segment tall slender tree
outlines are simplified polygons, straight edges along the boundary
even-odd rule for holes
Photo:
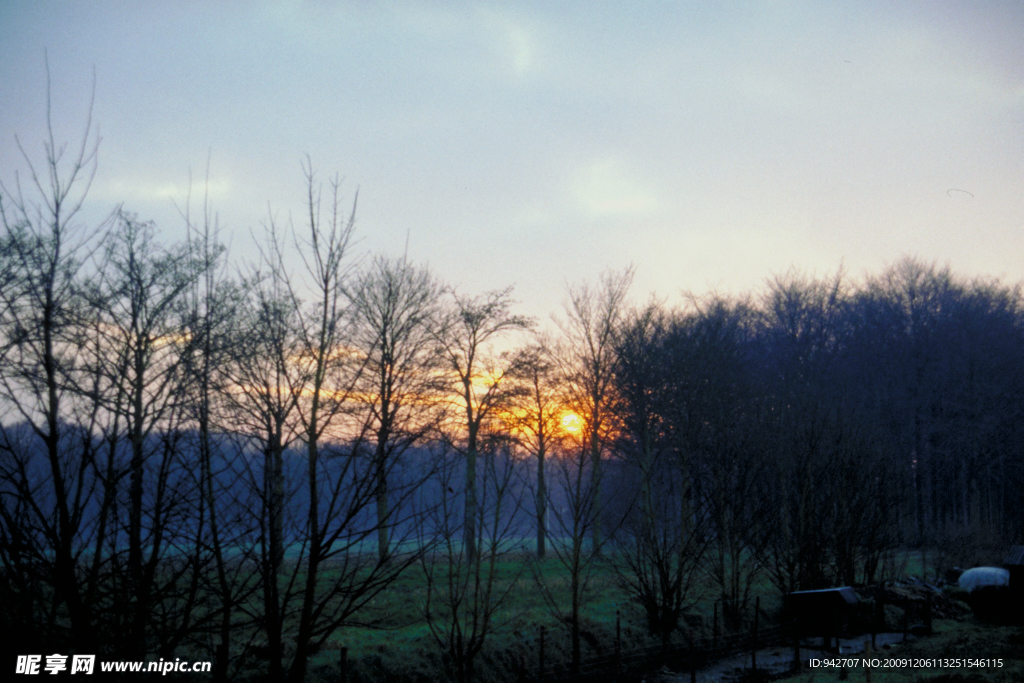
[[[507,386],[506,377],[517,361],[518,354],[495,354],[492,344],[511,332],[528,330],[532,324],[529,319],[512,313],[511,288],[472,297],[452,293],[450,306],[435,334],[451,376],[452,390],[458,410],[462,412],[461,426],[464,433],[451,440],[465,459],[465,489],[464,542],[467,555],[473,561],[477,555],[477,465],[482,427],[498,405]]]
[[[597,502],[601,499],[600,487],[602,463],[610,437],[615,427],[615,414],[611,407],[613,400],[612,396],[616,333],[627,308],[626,297],[635,273],[631,267],[619,273],[605,272],[596,286],[586,284],[570,287],[565,307],[565,318],[555,321],[562,333],[562,345],[559,351],[562,379],[571,407],[583,422],[583,445],[590,459],[594,485],[599,487],[595,494]],[[599,550],[603,544],[601,524],[599,520],[591,526],[594,548]]]
[[[438,399],[439,386],[437,375],[441,360],[433,332],[438,322],[441,287],[425,268],[417,268],[404,257],[391,259],[382,256],[374,259],[353,285],[351,294],[354,322],[352,344],[365,358],[366,365],[353,395],[353,399],[364,406],[374,455],[378,550],[382,562],[390,555],[390,529],[394,523],[387,475],[396,459],[436,429],[443,414]]]
[[[545,558],[547,541],[548,491],[547,461],[550,454],[555,450],[567,431],[562,421],[576,417],[565,412],[564,398],[555,380],[555,364],[550,352],[550,343],[543,339],[525,349],[511,379],[514,385],[501,416],[507,430],[519,446],[536,459],[534,486],[536,533],[536,554],[539,559]],[[573,423],[572,429],[579,428]]]
[[[83,222],[82,210],[96,171],[99,136],[92,122],[93,104],[90,99],[81,139],[70,149],[54,135],[49,66],[47,61],[44,155],[41,162],[34,162],[18,139],[18,147],[28,173],[25,187],[17,174],[13,185],[0,185],[0,411],[23,421],[32,435],[21,438],[9,433],[6,425],[0,426],[0,449],[5,455],[3,475],[5,495],[0,496],[5,536],[0,552],[6,566],[24,569],[39,562],[52,590],[39,592],[26,585],[18,602],[27,612],[5,611],[5,620],[13,620],[7,633],[42,635],[37,615],[66,609],[70,626],[68,645],[89,651],[97,645],[95,623],[79,581],[78,564],[86,541],[95,530],[87,513],[97,492],[92,443],[75,438],[72,419],[73,405],[66,378],[74,372],[76,360],[72,326],[77,317],[78,285],[87,256],[110,219],[92,227]],[[37,453],[44,464],[43,469],[35,465]]]

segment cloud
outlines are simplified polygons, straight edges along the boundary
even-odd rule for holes
[[[190,193],[187,179],[177,182],[148,178],[119,177],[96,183],[91,190],[91,198],[112,201],[147,202],[170,199],[176,202],[184,202]],[[191,191],[193,201],[201,199],[205,193],[211,201],[225,200],[231,196],[232,186],[230,180],[223,178],[211,178],[208,185],[201,179],[193,180]]]
[[[535,52],[533,42],[529,33],[524,29],[520,27],[511,27],[508,32],[507,36],[510,48],[513,69],[517,76],[521,77],[525,75],[533,63]]]
[[[591,217],[600,217],[643,214],[651,212],[658,207],[659,203],[656,192],[639,179],[625,167],[622,161],[613,156],[595,161],[575,172],[570,185],[571,195],[577,206],[582,212]]]
[[[540,43],[537,28],[507,14],[491,10],[481,11],[480,18],[484,31],[494,42],[494,49],[500,63],[510,70],[515,77],[523,79],[535,71],[539,64],[538,60]]]

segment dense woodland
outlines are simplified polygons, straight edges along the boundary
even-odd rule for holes
[[[538,590],[571,633],[578,662],[580,613],[595,567],[612,567],[658,637],[670,637],[698,586],[709,587],[737,611],[750,599],[752,582],[766,578],[781,592],[884,579],[897,549],[939,553],[981,542],[1020,543],[1024,480],[1024,311],[1019,287],[905,257],[871,277],[780,275],[747,296],[692,295],[681,307],[630,295],[630,269],[567,288],[565,307],[546,328],[516,313],[511,289],[472,294],[453,289],[407,257],[355,253],[356,202],[305,162],[305,218],[285,225],[270,221],[256,230],[260,258],[238,263],[224,249],[212,208],[200,200],[183,207],[177,243],[122,206],[97,226],[80,218],[97,159],[95,131],[74,145],[45,140],[46,158],[22,160],[20,181],[0,187],[0,619],[6,652],[81,652],[128,659],[181,656],[213,661],[216,680],[229,680],[258,655],[271,680],[303,681],[310,655],[344,628],[381,618],[366,606],[403,575],[417,574],[426,586],[420,612],[456,678],[464,678],[495,624],[492,617],[517,585]],[[568,602],[529,558],[556,556]],[[497,559],[519,558],[522,572],[497,580]]]

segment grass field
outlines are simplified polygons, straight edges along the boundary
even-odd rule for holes
[[[331,642],[311,660],[311,672],[321,666],[324,680],[335,680],[341,647],[347,647],[350,676],[359,681],[439,680],[444,668],[441,653],[426,624],[421,610],[427,593],[422,571],[415,567],[372,603],[364,616],[382,619],[377,628],[350,627],[337,632]],[[536,670],[537,642],[541,627],[546,628],[545,645],[547,666],[566,664],[572,657],[569,627],[557,620],[543,600],[533,575],[540,572],[559,603],[568,606],[570,598],[567,573],[561,564],[551,556],[540,563],[528,555],[511,554],[501,562],[499,583],[502,588],[518,576],[518,581],[507,603],[495,614],[495,628],[476,665],[478,679],[489,681],[515,680],[522,658],[530,671]],[[621,618],[621,648],[626,651],[656,646],[661,641],[648,635],[643,615],[621,586],[614,571],[607,565],[598,567],[591,579],[582,611],[582,655],[585,659],[614,651],[617,617]],[[686,614],[686,627],[697,636],[712,636],[716,596],[709,586],[703,585],[691,592],[692,603]],[[782,599],[765,578],[753,585],[748,613],[752,612],[755,596],[761,596],[762,613],[777,613]],[[719,628],[724,633],[727,628],[722,617]]]
[[[313,681],[338,681],[340,649],[347,648],[349,683],[446,680],[445,664],[441,652],[426,623],[422,611],[427,591],[422,569],[413,567],[366,608],[362,618],[379,620],[373,628],[352,626],[339,630],[321,651],[310,657],[309,678]],[[569,595],[566,570],[553,557],[538,563],[527,554],[509,553],[499,564],[499,589],[516,582],[508,600],[495,616],[495,627],[475,664],[477,680],[493,683],[517,680],[522,665],[531,674],[537,670],[537,640],[542,625],[546,630],[545,644],[547,668],[569,662],[571,652],[568,626],[557,621],[538,591],[533,574],[541,573],[559,601],[568,605]],[[899,658],[1004,658],[1003,669],[876,669],[871,672],[871,681],[921,681],[937,675],[954,675],[947,681],[1024,681],[1021,629],[1010,627],[991,627],[971,620],[963,621],[936,621],[936,635],[899,647]],[[631,601],[609,566],[601,566],[592,579],[582,613],[583,660],[615,651],[617,612],[621,617],[622,652],[653,647],[659,642],[648,634],[642,614]],[[711,636],[716,595],[708,584],[695,591],[684,624],[695,636]],[[767,580],[761,579],[753,587],[752,596],[761,596],[762,625],[769,627],[782,602],[778,592]],[[932,575],[922,571],[920,554],[908,553],[893,559],[907,576]],[[839,672],[820,670],[803,671],[794,681],[837,680]],[[852,671],[850,680],[866,680],[865,670]],[[727,630],[720,621],[719,632]]]
[[[324,680],[333,680],[328,672],[336,671],[340,647],[347,646],[350,669],[358,680],[438,680],[443,670],[441,654],[428,628],[421,610],[426,598],[426,587],[422,571],[414,567],[369,606],[367,617],[382,616],[381,628],[346,628],[337,633],[331,643],[313,658],[311,670],[320,665],[326,668]],[[520,658],[533,650],[542,625],[546,628],[546,650],[550,663],[568,659],[570,648],[568,628],[556,621],[537,590],[533,572],[541,572],[562,604],[569,603],[568,585],[561,565],[552,558],[539,563],[508,555],[499,566],[499,590],[517,580],[508,600],[495,616],[495,628],[476,665],[478,676],[485,680],[504,680],[517,669]],[[590,582],[583,620],[584,657],[614,645],[617,610],[622,613],[624,643],[634,644],[647,638],[634,624],[640,616],[634,613],[627,597],[618,586],[613,571],[601,568]],[[524,565],[527,560],[534,564],[532,568]]]

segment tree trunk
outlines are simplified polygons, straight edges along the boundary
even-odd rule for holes
[[[376,487],[375,492],[377,520],[378,550],[379,561],[383,563],[387,560],[389,553],[389,537],[388,520],[390,512],[389,507],[387,473],[386,452],[383,444],[379,440],[375,457],[376,475]]]
[[[476,532],[477,499],[476,480],[477,448],[477,440],[479,425],[473,413],[470,401],[471,395],[467,384],[466,392],[468,424],[468,438],[466,456],[465,506],[464,529],[464,543],[468,562],[474,562],[477,557]]]
[[[390,425],[391,421],[390,406],[387,400],[382,400],[380,427],[377,434],[377,442],[375,454],[375,493],[377,518],[378,556],[381,563],[387,560],[389,553],[389,537],[388,520],[390,513],[389,507],[387,473],[387,442],[390,436]]]
[[[266,453],[265,466],[265,486],[269,520],[267,566],[264,573],[264,614],[268,644],[268,653],[270,669],[270,680],[280,682],[283,678],[282,628],[279,581],[282,569],[284,553],[283,544],[283,506],[284,488],[283,465],[283,447],[281,443],[281,433],[282,425],[278,422],[275,433],[271,434]]]
[[[543,441],[538,451],[538,476],[536,510],[537,522],[537,557],[543,560],[546,550],[546,517],[547,509],[546,502],[545,459],[546,454]]]

